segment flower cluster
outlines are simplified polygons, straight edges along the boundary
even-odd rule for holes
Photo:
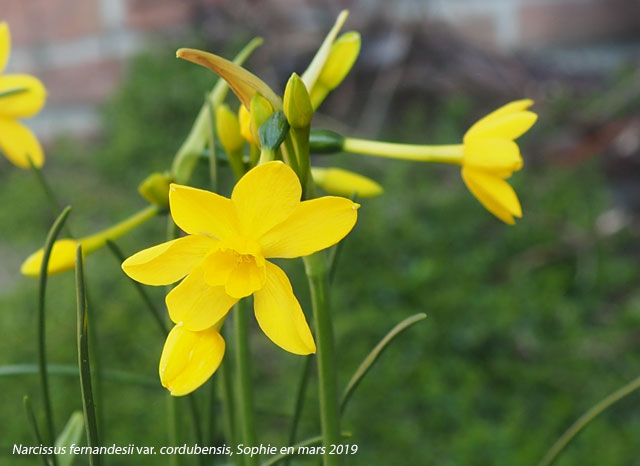
[[[0,148],[6,157],[15,165],[22,168],[30,168],[31,164],[39,168],[44,162],[44,156],[42,148],[35,136],[28,128],[18,121],[18,119],[31,117],[39,111],[45,103],[46,91],[41,81],[31,75],[23,74],[2,74],[9,59],[11,44],[9,26],[3,21],[0,25]]]

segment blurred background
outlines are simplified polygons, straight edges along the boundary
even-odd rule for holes
[[[358,389],[343,422],[361,449],[347,464],[470,465],[533,465],[581,412],[640,373],[640,229],[640,0],[355,0],[351,1],[219,0],[0,0],[0,20],[8,21],[14,42],[7,72],[28,72],[42,79],[50,94],[44,110],[27,123],[46,144],[45,174],[62,202],[74,206],[69,225],[79,237],[110,225],[146,205],[135,187],[150,171],[167,169],[215,78],[208,70],[174,58],[177,47],[204,48],[231,58],[251,36],[261,35],[266,42],[245,65],[280,92],[292,71],[302,72],[342,7],[352,11],[345,28],[362,32],[362,53],[348,79],[323,103],[313,127],[333,129],[348,135],[417,143],[456,143],[476,119],[510,100],[533,97],[540,122],[519,141],[526,167],[511,179],[523,205],[524,217],[512,228],[499,223],[468,193],[456,168],[343,155],[317,157],[315,164],[348,167],[380,181],[386,195],[363,203],[358,224],[346,241],[333,293],[341,386],[345,384],[363,357],[392,326],[412,313],[425,312],[430,316],[394,343]],[[155,375],[163,340],[113,256],[104,249],[86,259],[97,357],[104,372],[99,388],[103,444],[165,445],[166,396]],[[31,173],[17,169],[0,158],[0,312],[0,388],[0,464],[38,464],[40,459],[10,456],[13,443],[33,444],[22,406],[22,395],[29,394],[41,411],[37,375],[6,375],[6,366],[36,362],[36,282],[18,274],[22,259],[41,246],[54,216]],[[260,440],[283,446],[303,360],[278,349],[256,330],[252,343]],[[589,425],[562,455],[557,465],[640,465],[640,393],[624,399]],[[51,277],[48,298],[48,342],[50,364],[76,364],[74,274]],[[77,379],[55,374],[51,380],[58,429],[74,410],[81,409]],[[157,219],[118,242],[127,254],[164,240],[165,219]],[[314,378],[299,439],[318,434]],[[308,299],[301,263],[290,263],[293,287],[306,310]],[[108,465],[141,464],[142,458],[108,457]],[[136,373],[145,383],[124,383],[113,371]],[[183,441],[193,444],[185,402]],[[204,412],[210,383],[196,394]],[[161,307],[164,289],[149,290]]]

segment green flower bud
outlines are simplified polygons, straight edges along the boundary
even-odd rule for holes
[[[234,112],[224,103],[216,108],[216,128],[218,137],[221,144],[228,154],[234,153],[240,150],[244,147],[245,141],[241,134],[240,126],[238,118]]]
[[[264,124],[274,111],[272,106],[268,100],[259,93],[255,93],[252,97],[250,106],[251,122],[251,130],[254,140],[259,142],[259,130],[263,123]]]
[[[154,173],[150,175],[139,185],[138,190],[141,196],[151,203],[164,208],[168,208],[169,204],[169,185],[173,182],[173,178],[168,173]]]
[[[326,62],[311,92],[310,97],[314,109],[318,107],[326,97],[330,91],[336,88],[344,79],[352,68],[359,54],[361,46],[361,37],[359,33],[355,31],[351,31],[341,35],[333,44]]]
[[[313,115],[313,110],[307,88],[301,78],[294,72],[290,78],[285,89],[283,105],[283,110],[291,127],[296,128],[305,128],[309,126]]]

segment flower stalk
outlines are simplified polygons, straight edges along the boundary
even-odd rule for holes
[[[337,389],[337,377],[334,346],[333,328],[329,305],[328,289],[329,290],[328,276],[324,254],[320,251],[304,258],[305,268],[310,288],[314,319],[317,350],[317,363],[319,386],[320,414],[322,427],[323,445],[328,451],[331,444],[338,444],[341,438],[340,433],[340,422]],[[323,466],[333,466],[339,464],[339,456],[326,454],[323,458]]]
[[[462,165],[464,157],[464,145],[460,144],[452,145],[416,145],[373,141],[346,137],[343,141],[342,149],[346,152],[355,153],[404,160],[409,160],[427,162],[444,163],[458,165]]]
[[[257,445],[256,440],[256,434],[254,414],[252,384],[250,366],[250,352],[248,338],[248,315],[245,300],[241,300],[236,304],[235,315],[235,342],[236,350],[235,354],[236,360],[236,386],[239,394],[238,405],[238,410],[242,440],[245,445]],[[259,464],[259,458],[256,454],[244,457],[246,466],[253,466]]]

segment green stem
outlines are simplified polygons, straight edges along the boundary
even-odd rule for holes
[[[320,251],[304,258],[305,268],[309,283],[314,316],[317,351],[317,359],[321,421],[323,438],[323,444],[328,452],[330,445],[340,443],[340,427],[339,408],[337,390],[337,376],[334,350],[333,329],[329,305],[328,288],[328,277],[324,254]],[[323,465],[332,466],[340,463],[339,456],[326,454],[323,458]]]
[[[538,464],[538,466],[547,466],[551,465],[558,455],[575,436],[591,421],[601,413],[615,403],[639,388],[640,388],[640,376],[619,389],[612,393],[589,409],[568,428],[549,450]]]
[[[243,157],[242,150],[239,150],[228,154],[229,163],[235,176],[236,180],[239,180],[245,173],[245,168],[244,163],[242,159]]]
[[[53,445],[55,434],[54,422],[49,390],[48,377],[46,369],[46,326],[45,311],[46,291],[48,272],[47,274],[49,260],[53,246],[68,217],[71,210],[71,206],[67,206],[62,212],[55,221],[48,234],[43,251],[43,255],[39,277],[38,316],[37,324],[38,326],[38,358],[40,377],[46,421],[47,433],[46,441]],[[54,464],[58,464],[54,455],[53,460]]]
[[[124,220],[106,229],[92,235],[77,240],[82,244],[85,254],[100,248],[105,244],[107,240],[114,240],[134,229],[157,215],[164,210],[156,205],[150,205]]]
[[[275,151],[272,149],[262,147],[261,152],[258,164],[262,164],[271,161],[275,160]]]
[[[242,443],[249,446],[257,445],[253,404],[252,383],[250,369],[250,355],[248,337],[248,314],[244,300],[240,300],[236,305],[235,316],[236,373],[237,379],[237,384],[236,389],[239,395],[238,403]],[[244,460],[246,466],[259,465],[259,457],[255,455],[253,456],[245,456]]]
[[[88,445],[93,448],[99,447],[98,433],[95,406],[93,395],[89,352],[88,335],[88,318],[86,294],[83,266],[82,246],[78,246],[76,253],[76,283],[77,305],[77,333],[78,359],[82,400]],[[92,452],[89,456],[89,462],[90,466],[100,466],[100,455]]]
[[[235,431],[236,427],[234,423],[234,403],[231,374],[229,370],[228,364],[224,358],[218,370],[218,375],[219,391],[220,391],[223,404],[224,414],[224,433],[226,442],[233,448],[236,444],[236,438]],[[243,460],[240,455],[234,455],[234,459],[237,466],[243,466]]]
[[[406,160],[421,161],[453,164],[458,165],[462,164],[464,156],[464,145],[460,144],[456,145],[418,145],[391,143],[352,138],[345,138],[342,149],[347,152],[390,158]]]
[[[212,192],[218,192],[218,169],[217,156],[215,146],[215,110],[211,101],[207,99],[206,102],[208,107],[209,117],[208,146],[209,144],[209,164],[210,184]]]
[[[31,158],[27,155],[31,170],[43,192],[51,210],[55,214],[60,211],[61,207],[56,195],[44,176],[41,169],[34,164]],[[73,237],[73,236],[68,226],[65,226],[65,232],[69,237]]]
[[[204,441],[202,429],[200,423],[199,412],[195,396],[193,393],[188,396],[188,400],[190,408],[194,426],[194,431],[196,439],[196,443],[199,445],[204,445]],[[198,455],[199,462],[201,466],[205,464],[205,458],[203,454]]]
[[[299,173],[300,180],[302,188],[302,192],[306,194],[306,189],[307,181],[310,177],[310,158],[309,141],[310,127],[308,126],[304,128],[291,128],[289,133],[291,136],[297,157],[297,162],[299,167],[296,172]]]

